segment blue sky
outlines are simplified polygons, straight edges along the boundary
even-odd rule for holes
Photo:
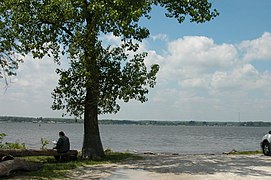
[[[143,104],[133,101],[126,103],[121,102],[121,111],[114,115],[109,114],[100,116],[100,118],[140,120],[144,119],[157,120],[180,120],[237,121],[239,112],[241,116],[241,121],[271,121],[271,95],[271,25],[270,0],[253,1],[249,0],[212,0],[213,6],[219,11],[220,15],[212,21],[202,24],[191,24],[188,19],[182,24],[178,24],[176,20],[165,18],[162,8],[154,8],[151,14],[153,18],[149,21],[142,20],[142,24],[148,27],[151,32],[150,37],[141,43],[140,51],[146,51],[150,54],[146,60],[146,64],[159,63],[160,71],[157,78],[157,86],[150,90],[148,97],[149,101]],[[31,55],[25,57],[25,63],[21,65],[17,76],[12,78],[11,83],[7,91],[4,90],[4,83],[0,81],[0,115],[10,115],[40,117],[61,117],[61,112],[49,110],[52,102],[50,93],[56,85],[58,77],[54,72],[56,66],[52,59],[46,58],[42,60],[32,60]],[[102,38],[112,44],[117,43],[119,39],[111,35],[107,35]]]

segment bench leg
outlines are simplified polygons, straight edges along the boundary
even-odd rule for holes
[[[57,160],[55,161],[60,161],[61,156],[55,156],[53,157]]]
[[[60,156],[60,162],[66,162],[70,161],[70,156],[67,156],[63,155],[65,156]]]
[[[77,159],[77,155],[56,155],[58,156],[54,156],[57,162],[61,162],[76,161]]]

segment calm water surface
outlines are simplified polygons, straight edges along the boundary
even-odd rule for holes
[[[267,133],[270,129],[269,127],[262,128],[256,127],[212,127],[166,126],[148,126],[126,125],[101,125],[100,127],[101,137],[104,148],[109,148],[115,151],[144,152],[148,151],[164,153],[199,154],[197,153],[221,153],[235,149],[239,151],[254,150],[260,150],[259,144],[263,135]],[[17,141],[26,143],[28,148],[41,148],[41,138],[47,138],[50,142],[58,139],[58,132],[62,130],[69,136],[72,149],[81,149],[83,136],[83,124],[41,124],[41,125],[33,123],[6,123],[0,122],[0,133],[6,133],[8,136],[4,138],[4,142],[13,142]],[[46,148],[52,148],[54,144],[50,143]]]

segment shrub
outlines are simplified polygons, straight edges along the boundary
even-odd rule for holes
[[[42,149],[47,149],[46,146],[47,144],[48,146],[49,142],[47,139],[44,138],[41,138],[41,142],[42,146],[41,149],[44,150]]]
[[[4,134],[6,133],[0,133],[0,148],[3,149],[26,149],[26,147],[25,143],[16,142],[14,143],[7,142],[3,143],[3,138],[8,135]]]

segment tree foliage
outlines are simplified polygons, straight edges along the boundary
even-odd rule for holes
[[[21,56],[17,53],[19,52],[23,54],[24,54],[24,52],[20,45],[16,42],[16,38],[12,32],[10,22],[3,18],[0,18],[0,79],[4,77],[6,85],[8,84],[7,77],[9,76],[16,75],[16,71],[18,67],[19,62],[22,62]],[[4,13],[4,7],[0,6],[0,12]]]

